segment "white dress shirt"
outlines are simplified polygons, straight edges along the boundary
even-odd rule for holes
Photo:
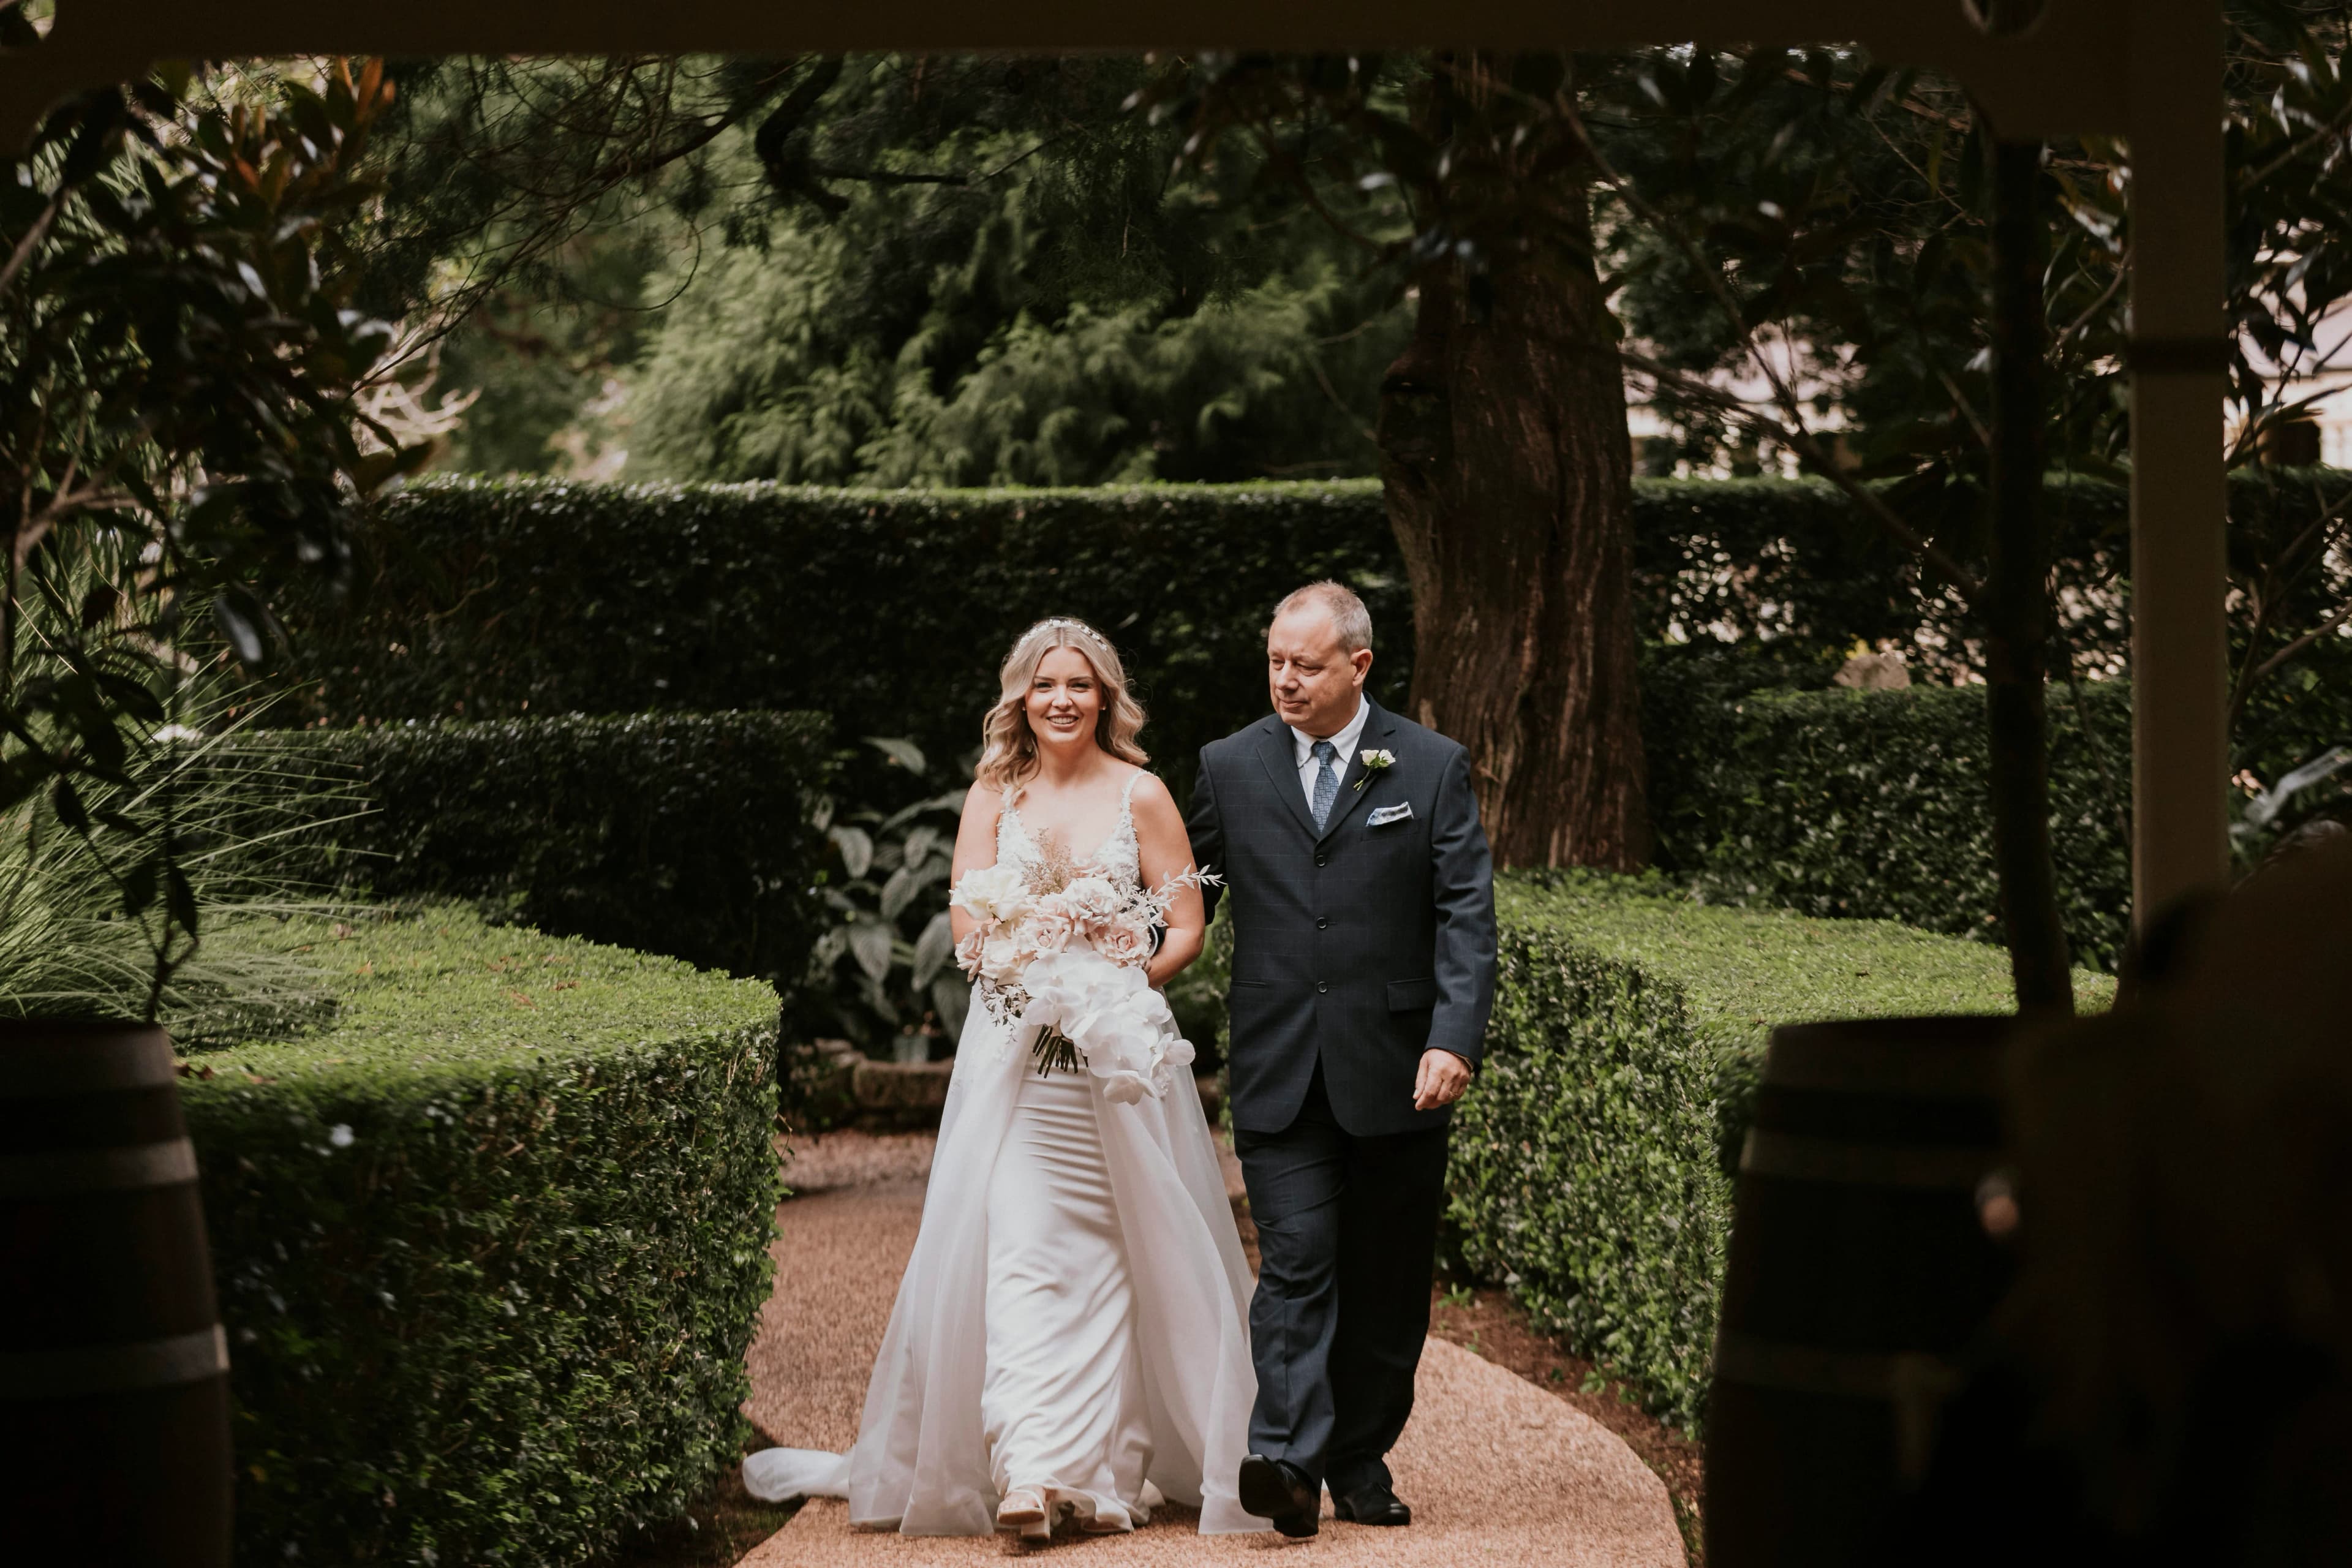
[[[1343,782],[1352,755],[1369,718],[1369,703],[1360,695],[1355,713],[1343,729],[1328,738],[1337,752],[1333,764],[1335,774]],[[1293,734],[1298,775],[1304,795],[1311,814],[1314,802],[1315,784],[1319,764],[1312,753],[1317,738],[1289,725]]]

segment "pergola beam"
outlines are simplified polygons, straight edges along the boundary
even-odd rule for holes
[[[793,5],[730,0],[572,0],[558,6],[480,0],[404,0],[384,6],[324,6],[312,0],[248,0],[219,8],[186,0],[61,0],[56,27],[41,47],[0,52],[0,148],[19,147],[46,110],[75,89],[132,78],[157,60],[316,55],[822,53],[882,49],[1027,52],[1114,51],[1210,42],[1225,48],[1297,50],[1454,44],[1580,49],[1706,39],[1727,44],[1853,42],[1889,64],[1926,66],[1953,74],[2011,137],[2126,134],[2133,146],[2133,420],[2134,874],[2137,918],[2227,876],[2222,323],[2220,0],[2050,0],[2034,24],[2014,37],[1988,37],[1956,0],[1194,0],[1106,5],[1098,0],[1020,0],[990,7],[959,0],[871,0],[860,5]]]
[[[16,145],[38,109],[75,87],[118,79],[156,59],[269,58],[299,55],[734,54],[753,56],[887,49],[1002,52],[1131,51],[1191,45],[1285,51],[1452,44],[1586,49],[1700,39],[1729,44],[1859,43],[1888,63],[1931,66],[1959,77],[2017,136],[2124,132],[2130,97],[2122,40],[2128,30],[2132,0],[2053,0],[2034,26],[2017,37],[1990,38],[1966,16],[1961,0],[1200,0],[1106,5],[1096,0],[1024,0],[987,6],[959,0],[876,0],[860,5],[747,4],[745,0],[576,0],[556,6],[478,0],[402,0],[398,5],[332,6],[308,0],[246,0],[228,7],[176,0],[60,0],[58,25],[41,48],[0,52],[0,144]]]

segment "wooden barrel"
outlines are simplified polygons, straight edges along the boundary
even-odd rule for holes
[[[1939,1016],[1796,1025],[1775,1029],[1739,1174],[1706,1424],[1705,1524],[1709,1568],[1879,1568],[1881,1537],[1902,1487],[1924,1469],[1937,1398],[1955,1381],[1950,1361],[1981,1327],[2011,1276],[2008,1247],[1989,1234],[1979,1207],[1998,1188],[2003,1139],[2000,1103],[2001,1048],[2015,1024],[2009,1016]]]
[[[178,1101],[174,1057],[162,1029],[134,1025],[0,1020],[0,1420],[9,1431],[12,1458],[0,1468],[0,1562],[97,1568],[225,1568],[230,1558],[231,1471],[226,1343],[218,1317],[192,1150]]]

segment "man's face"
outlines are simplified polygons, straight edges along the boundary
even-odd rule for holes
[[[1296,606],[1276,618],[1268,631],[1269,683],[1272,704],[1283,721],[1319,740],[1339,732],[1354,715],[1373,656],[1370,649],[1343,650],[1330,615],[1321,606],[1310,602]]]

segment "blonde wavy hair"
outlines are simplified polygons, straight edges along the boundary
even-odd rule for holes
[[[1041,660],[1055,648],[1071,648],[1087,660],[1097,676],[1102,700],[1096,734],[1097,742],[1108,754],[1142,767],[1150,759],[1135,740],[1147,716],[1129,692],[1119,656],[1107,638],[1086,623],[1068,617],[1053,617],[1036,623],[1018,637],[1000,668],[1001,700],[989,710],[983,722],[984,749],[974,773],[982,785],[1016,795],[1039,769],[1038,742],[1026,715],[1026,697]]]

